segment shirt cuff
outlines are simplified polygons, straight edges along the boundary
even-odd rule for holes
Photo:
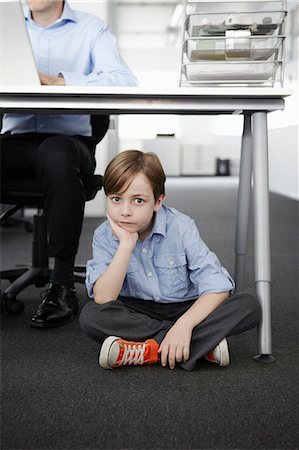
[[[84,86],[88,83],[86,83],[86,78],[88,78],[84,75],[77,74],[72,72],[62,71],[60,71],[57,76],[62,75],[65,81],[65,85],[68,86]]]
[[[212,277],[205,283],[201,283],[198,287],[198,295],[200,296],[207,293],[211,293],[230,292],[234,291],[235,283],[233,279],[226,269],[222,267],[220,272],[216,274]]]
[[[98,278],[101,276],[102,272],[96,270],[92,268],[91,269],[87,269],[85,283],[87,291],[88,296],[91,298],[93,298],[94,297],[93,292],[93,287]]]

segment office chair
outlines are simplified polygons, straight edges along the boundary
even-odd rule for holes
[[[8,287],[2,294],[1,303],[1,308],[11,314],[21,314],[24,308],[24,303],[16,298],[17,294],[30,285],[34,285],[37,287],[42,287],[46,285],[50,279],[51,269],[49,265],[47,237],[47,233],[43,213],[43,193],[41,183],[37,178],[30,179],[18,179],[5,182],[1,184],[1,204],[15,205],[3,213],[0,218],[1,223],[13,214],[18,210],[27,207],[32,207],[37,208],[37,213],[33,218],[32,262],[30,266],[23,266],[8,270],[1,271],[1,278],[9,280],[11,284]],[[105,135],[109,125],[109,116],[91,116],[92,134],[92,139],[95,144],[101,141]],[[102,175],[91,175],[83,177],[83,182],[86,201],[93,200],[97,193],[102,187]],[[74,277],[74,282],[84,283],[85,279],[85,266],[75,266]]]

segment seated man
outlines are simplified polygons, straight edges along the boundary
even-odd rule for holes
[[[82,175],[92,175],[96,166],[94,156],[96,143],[103,138],[108,127],[108,116],[103,116],[102,129],[97,130],[97,139],[92,134],[89,115],[34,115],[6,114],[3,118],[3,124],[0,137],[1,165],[1,179],[41,177],[44,193],[44,210],[49,242],[49,256],[54,257],[54,268],[46,295],[31,320],[31,326],[47,328],[61,325],[69,321],[78,311],[78,298],[74,286],[73,271],[83,219],[85,202]],[[99,18],[87,13],[72,10],[67,2],[62,0],[28,0],[25,10],[25,17],[42,85],[123,86],[135,86],[138,82],[119,54],[115,37],[110,32],[106,24]]]

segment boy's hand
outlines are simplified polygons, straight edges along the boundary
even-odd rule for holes
[[[106,212],[106,215],[109,221],[113,234],[118,238],[120,242],[125,242],[130,244],[135,248],[136,243],[138,239],[138,233],[136,232],[132,233],[126,230],[119,225],[111,219],[111,218]]]
[[[183,361],[185,362],[189,359],[190,351],[190,345],[192,334],[193,328],[189,326],[183,321],[178,320],[170,329],[165,336],[159,348],[158,353],[160,353],[160,358],[162,366],[167,366],[167,360],[171,369],[175,368],[175,363]]]

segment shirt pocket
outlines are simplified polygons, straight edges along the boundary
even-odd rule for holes
[[[153,261],[157,274],[161,290],[163,294],[168,297],[181,298],[188,293],[188,289],[189,283],[189,279],[186,256],[183,252],[182,254],[156,256]]]

